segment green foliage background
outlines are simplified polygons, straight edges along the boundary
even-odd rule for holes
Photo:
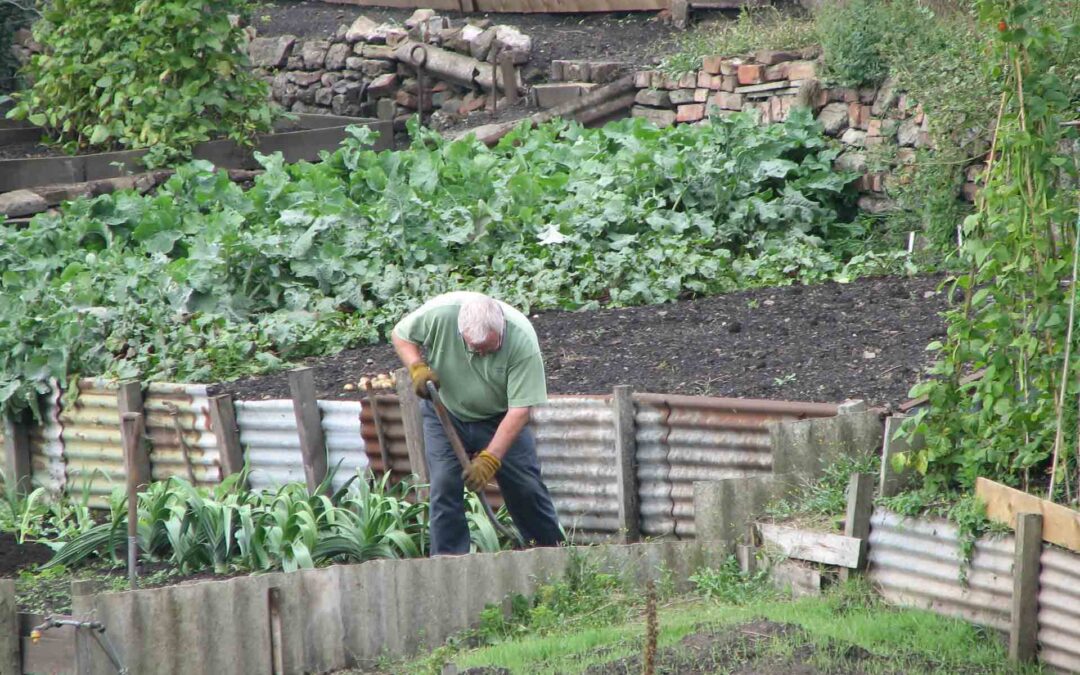
[[[33,83],[30,89],[15,94],[17,105],[11,115],[46,128],[52,138],[70,152],[96,148],[152,148],[146,162],[154,166],[183,155],[196,143],[221,136],[245,143],[257,132],[270,130],[272,119],[266,84],[257,79],[248,67],[242,31],[230,25],[229,14],[244,15],[248,9],[248,0],[54,0],[43,5],[43,17],[33,25],[34,36],[46,52],[34,56],[25,71]]]
[[[591,130],[560,123],[512,133],[492,150],[472,139],[451,142],[417,128],[409,151],[374,153],[365,128],[319,164],[284,165],[279,157],[262,157],[266,170],[247,192],[201,162],[181,168],[154,196],[120,193],[69,203],[59,215],[40,215],[26,228],[0,228],[0,291],[6,301],[0,311],[0,403],[13,410],[35,406],[36,396],[75,374],[209,381],[280,368],[286,361],[380,338],[401,315],[435,293],[462,288],[482,290],[523,308],[575,308],[662,302],[756,284],[782,284],[904,269],[904,253],[876,254],[849,246],[858,228],[843,221],[850,198],[846,186],[853,177],[831,169],[837,150],[807,113],[795,113],[785,124],[762,128],[743,115],[660,131],[634,119]]]

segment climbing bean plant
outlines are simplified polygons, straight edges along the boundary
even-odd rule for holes
[[[1078,410],[1080,391],[1080,331],[1075,331],[1077,260],[1077,165],[1075,128],[1066,125],[1074,92],[1051,65],[1054,54],[1078,39],[1077,26],[1046,21],[1046,0],[980,0],[976,3],[979,19],[995,37],[991,77],[1002,85],[985,186],[978,198],[976,212],[963,221],[961,256],[964,272],[951,280],[960,298],[948,315],[947,338],[928,346],[940,355],[931,379],[914,387],[912,396],[927,395],[929,405],[904,425],[906,433],[923,435],[926,447],[897,457],[897,464],[922,472],[930,489],[971,486],[977,476],[988,476],[1032,490],[1041,489],[1059,499],[1074,500],[1080,490],[1080,476],[1069,476],[1077,468]]]

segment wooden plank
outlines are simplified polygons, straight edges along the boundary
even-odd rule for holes
[[[1043,516],[1042,539],[1073,551],[1080,551],[1080,512],[981,477],[976,480],[976,494],[986,505],[988,518],[997,522],[1004,523],[1015,529],[1017,521],[1017,513],[1039,513]]]
[[[240,441],[238,424],[236,420],[234,403],[231,394],[223,394],[210,397],[209,402],[211,422],[219,450],[221,472],[223,476],[233,475],[241,472],[244,466],[243,451]]]
[[[868,474],[854,473],[850,478],[847,493],[847,507],[845,523],[845,536],[863,540],[868,539],[870,532],[870,522],[873,506],[873,495],[874,477]],[[863,545],[856,569],[844,568],[840,571],[841,580],[846,580],[856,571],[864,569],[866,561],[866,547]]]
[[[15,582],[11,579],[0,579],[0,673],[21,673],[21,662],[20,624],[15,591]]]
[[[330,4],[348,5],[366,7],[382,7],[412,9],[423,7],[438,10],[447,10],[456,11],[460,10],[460,0],[325,0]]]
[[[788,557],[825,564],[857,569],[860,559],[864,556],[865,540],[836,534],[809,531],[769,524],[759,524],[758,529],[765,545],[774,547]]]
[[[635,411],[631,386],[621,385],[614,388],[613,407],[615,422],[615,438],[616,470],[621,538],[624,543],[631,543],[641,541],[639,493],[637,477]]]
[[[1009,659],[1015,662],[1029,662],[1035,659],[1037,651],[1039,578],[1041,565],[1043,517],[1037,513],[1022,513],[1017,515],[1013,576],[1014,586],[1012,597],[1009,650]]]
[[[428,483],[428,474],[424,452],[423,423],[420,408],[420,402],[413,388],[412,379],[407,369],[401,368],[395,373],[396,390],[398,395],[411,472],[417,476],[420,482]]]
[[[579,13],[629,11],[656,11],[667,9],[670,0],[475,0],[476,12],[538,13]]]
[[[3,416],[3,463],[0,467],[3,471],[5,476],[15,487],[16,493],[25,494],[30,492],[32,476],[31,454],[29,441],[28,426],[21,420],[17,420],[8,415]]]
[[[306,482],[310,494],[314,494],[327,475],[327,451],[315,389],[313,371],[309,368],[299,368],[289,371],[289,384],[298,431]]]
[[[134,480],[138,489],[147,486],[152,480],[150,456],[144,434],[140,433],[137,439],[135,439],[134,452],[130,459],[130,463],[127,469]],[[142,415],[144,411],[143,406],[142,383],[137,380],[127,380],[119,383],[118,396],[118,410],[119,414],[118,427],[122,424],[123,414],[128,413],[136,413]],[[125,455],[125,463],[129,460]]]

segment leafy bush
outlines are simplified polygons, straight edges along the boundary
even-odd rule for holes
[[[69,152],[95,147],[152,148],[148,163],[156,165],[186,152],[198,142],[221,136],[245,143],[257,132],[269,130],[272,121],[267,88],[248,68],[241,30],[230,25],[229,14],[245,14],[248,0],[56,0],[44,4],[43,18],[34,24],[34,35],[46,53],[34,56],[27,69],[33,87],[16,95],[17,105],[11,114],[47,128],[49,134]]]
[[[326,493],[333,476],[328,477],[313,497],[302,483],[290,483],[273,492],[240,489],[244,474],[231,476],[213,488],[194,487],[179,477],[153,483],[139,495],[139,549],[148,560],[167,560],[185,573],[210,569],[219,574],[234,569],[257,571],[306,568],[329,562],[358,562],[378,558],[420,557],[426,554],[429,539],[427,529],[428,503],[411,499],[415,488],[407,484],[389,485],[389,473],[378,479],[355,476],[333,494]],[[119,563],[127,532],[126,495],[119,487],[110,499],[110,518],[63,542],[50,542],[59,550],[46,567],[77,565],[93,557],[107,556]],[[469,519],[475,551],[498,551],[510,544],[482,531]],[[468,504],[471,513],[481,509],[477,498],[470,493]],[[504,508],[498,515],[504,522],[509,520]]]
[[[742,604],[768,596],[773,592],[769,580],[769,570],[765,568],[751,574],[746,574],[740,569],[738,561],[734,556],[730,556],[717,568],[706,567],[695,572],[689,579],[694,585],[696,592],[705,597],[729,604]]]
[[[881,49],[890,28],[882,0],[845,0],[825,4],[819,10],[816,21],[818,39],[823,49],[827,75],[841,86],[855,87],[878,84],[888,74],[888,65]]]
[[[76,373],[205,381],[280,368],[284,362],[383,337],[401,315],[435,293],[465,288],[485,291],[522,308],[571,308],[656,303],[768,282],[792,283],[823,276],[812,268],[821,257],[842,274],[828,243],[849,233],[840,218],[851,198],[845,188],[853,176],[831,169],[838,150],[806,111],[797,111],[783,124],[762,128],[743,115],[661,130],[635,119],[592,130],[558,123],[531,130],[518,129],[491,150],[473,139],[449,141],[417,128],[409,151],[371,152],[369,131],[362,128],[320,164],[284,165],[280,156],[260,158],[266,170],[247,192],[201,161],[181,168],[153,197],[124,192],[68,203],[59,215],[39,215],[25,228],[0,228],[0,405],[16,409],[35,405],[37,395]],[[807,264],[764,269],[750,262],[790,236],[799,238]]]

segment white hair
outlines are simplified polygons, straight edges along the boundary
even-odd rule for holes
[[[466,301],[459,307],[458,322],[458,330],[466,342],[472,344],[483,342],[490,334],[495,333],[502,337],[505,321],[503,310],[499,302],[489,297],[481,296]]]

